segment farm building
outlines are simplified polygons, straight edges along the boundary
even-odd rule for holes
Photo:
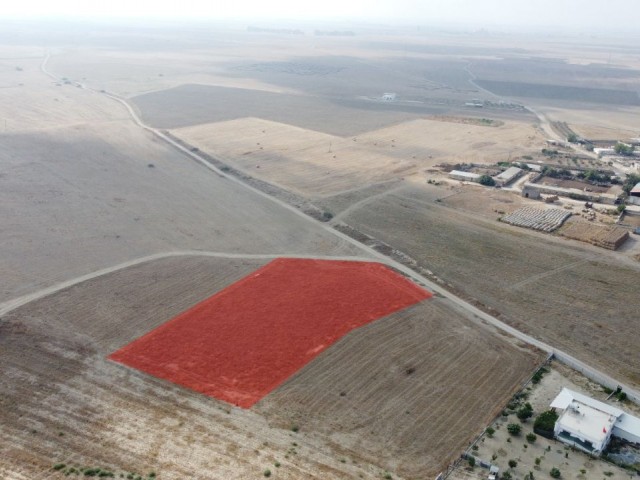
[[[615,155],[616,153],[614,148],[594,148],[593,152],[600,157],[604,156]]]
[[[449,177],[456,180],[474,182],[479,182],[481,175],[469,172],[453,170],[449,173]]]
[[[640,182],[634,186],[631,190],[628,197],[627,202],[627,203],[636,205],[640,205]]]
[[[552,408],[563,410],[555,425],[554,436],[560,441],[593,455],[598,456],[604,451],[612,435],[640,445],[640,419],[609,405],[568,389],[564,388],[551,404]]]
[[[541,194],[555,195],[572,198],[578,200],[614,205],[616,197],[608,194],[587,192],[576,188],[564,188],[527,182],[523,185],[522,196],[529,198],[539,198]]]
[[[506,185],[511,182],[517,178],[522,174],[523,170],[517,167],[511,167],[499,174],[494,177],[496,184],[502,186]]]

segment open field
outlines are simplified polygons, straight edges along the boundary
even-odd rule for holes
[[[552,345],[569,352],[584,361],[636,385],[640,385],[640,358],[636,347],[637,309],[634,295],[639,266],[631,260],[617,257],[540,234],[525,233],[464,212],[440,206],[417,188],[405,188],[377,198],[348,214],[343,221],[363,232],[394,246],[417,260],[419,264],[443,279],[455,289],[491,309],[502,320]]]
[[[183,257],[147,263],[88,281],[15,310],[2,319],[0,340],[5,374],[1,387],[0,473],[16,480],[31,480],[58,462],[83,466],[99,466],[117,471],[157,472],[162,479],[256,478],[279,461],[278,478],[378,478],[384,470],[397,471],[400,477],[414,478],[435,473],[500,410],[518,384],[530,374],[539,357],[459,315],[444,299],[433,299],[349,333],[252,409],[240,409],[107,360],[105,356],[259,267],[260,262]],[[294,423],[300,427],[297,434],[290,430]]]
[[[155,140],[151,135],[131,126],[112,123],[101,127],[83,126],[42,132],[0,135],[0,215],[7,232],[0,250],[0,269],[4,272],[0,300],[6,300],[61,281],[121,262],[159,252],[190,249],[250,253],[289,253],[348,254],[356,252],[354,247],[276,205],[230,181],[220,177]]]
[[[370,131],[351,138],[331,135],[283,124],[252,118],[196,126],[173,130],[174,134],[188,143],[254,176],[295,192],[314,197],[335,194],[341,191],[403,177],[433,166],[443,161],[493,163],[499,160],[505,160],[511,155],[532,153],[544,139],[531,124],[512,121],[496,127],[464,123],[472,119],[449,117],[450,121],[419,119],[378,130]]]

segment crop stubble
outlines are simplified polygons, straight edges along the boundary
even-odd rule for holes
[[[636,347],[637,329],[637,305],[633,302],[638,266],[574,245],[563,244],[560,240],[522,232],[457,210],[440,206],[431,199],[421,200],[421,189],[408,188],[365,204],[362,209],[351,212],[343,221],[403,251],[450,284],[458,291],[499,313],[499,318],[519,329],[572,354],[591,365],[640,386],[640,358]]]

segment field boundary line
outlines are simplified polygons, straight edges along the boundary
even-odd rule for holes
[[[89,280],[104,276],[124,269],[157,260],[181,256],[206,257],[247,260],[271,260],[279,258],[313,259],[322,260],[365,262],[376,261],[368,257],[346,256],[328,256],[305,254],[256,254],[213,252],[208,251],[186,250],[184,251],[162,252],[138,258],[124,262],[64,281],[29,294],[18,297],[0,304],[0,317],[24,305],[51,295]]]
[[[77,83],[78,87],[99,94],[103,94],[121,104],[126,108],[135,124],[148,131],[213,172],[305,219],[314,225],[320,227],[370,255],[376,260],[396,269],[423,286],[455,303],[466,312],[469,317],[476,317],[522,341],[547,353],[553,353],[557,359],[570,366],[578,364],[580,372],[610,388],[620,386],[627,392],[628,398],[636,403],[640,403],[640,391],[615,380],[610,376],[568,354],[517,329],[495,318],[421,275],[411,268],[389,257],[335,229],[331,226],[313,219],[303,212],[281,200],[266,193],[221,170],[195,152],[190,151],[158,130],[143,123],[129,103],[125,99],[106,91],[100,91],[87,87],[83,84]],[[46,65],[51,56],[48,52],[41,65],[41,71],[49,77],[59,80],[56,76],[46,70]],[[534,114],[539,114],[531,109]]]
[[[564,265],[556,268],[530,277],[514,284],[509,287],[508,290],[515,290],[521,287],[538,281],[554,275],[563,271],[568,270],[581,265],[588,263],[594,259],[586,258],[581,260]]]

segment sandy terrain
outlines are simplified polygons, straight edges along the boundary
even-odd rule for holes
[[[172,130],[175,135],[203,151],[218,157],[234,166],[266,181],[301,194],[311,196],[324,196],[366,185],[409,175],[444,161],[494,163],[514,155],[530,153],[544,140],[530,124],[510,122],[498,127],[473,125],[451,121],[420,119],[352,137],[335,136],[282,124],[254,118],[243,119]]]
[[[635,344],[637,325],[637,305],[634,299],[634,286],[640,267],[630,259],[620,258],[596,248],[581,248],[578,244],[539,234],[533,234],[499,224],[495,221],[441,206],[420,189],[409,187],[377,198],[346,216],[344,222],[407,253],[458,291],[499,313],[500,319],[550,344],[567,351],[586,362],[627,380],[634,385],[640,385],[640,360]]]
[[[385,469],[413,479],[435,473],[495,414],[541,358],[462,318],[443,299],[434,299],[351,332],[252,409],[242,410],[107,360],[105,356],[257,268],[263,262],[187,257],[150,262],[91,280],[25,306],[4,316],[0,338],[7,381],[1,383],[0,473],[17,480],[36,478],[60,461],[75,466],[96,466],[120,472],[158,472],[160,478],[223,478],[256,478],[268,467],[280,478],[378,478]],[[456,429],[451,429],[450,418],[457,418]],[[299,433],[290,431],[293,424],[299,425]]]

